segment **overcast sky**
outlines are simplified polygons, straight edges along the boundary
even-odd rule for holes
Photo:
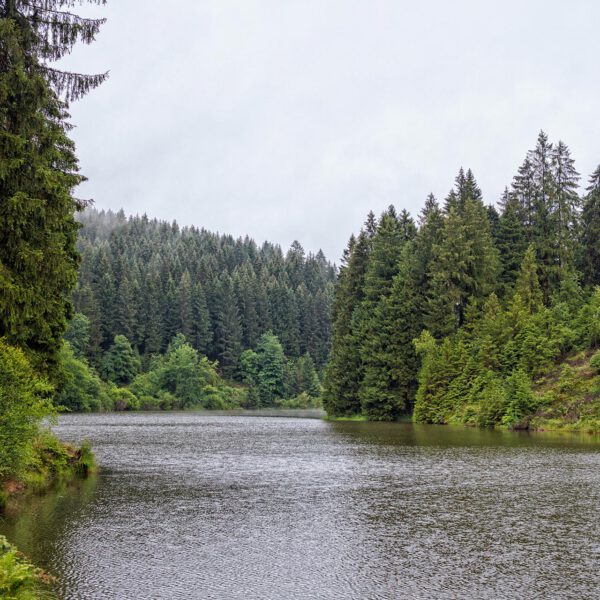
[[[85,72],[110,71],[110,81],[71,107],[81,168],[90,179],[76,194],[95,199],[97,208],[122,209],[227,233],[280,243],[285,249],[296,238],[310,251],[322,249],[337,262],[351,232],[358,230],[370,208],[379,214],[390,202],[417,215],[428,192],[445,197],[460,166],[472,167],[488,203],[496,202],[543,127],[553,141],[562,139],[569,145],[585,180],[600,161],[600,2],[596,0],[429,0],[350,0],[110,0],[106,7],[83,10],[109,18],[96,43],[89,47],[78,46],[62,66]]]

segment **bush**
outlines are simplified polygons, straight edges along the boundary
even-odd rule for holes
[[[18,475],[32,455],[32,445],[38,433],[38,424],[40,420],[55,413],[50,398],[52,387],[37,376],[21,350],[10,346],[0,340],[0,478]]]
[[[596,374],[600,374],[600,351],[597,351],[592,357],[590,361],[590,367],[594,370]]]
[[[55,598],[48,588],[53,579],[41,570],[36,568],[9,543],[4,536],[0,536],[0,597],[6,600],[38,600]]]
[[[65,342],[61,353],[61,358],[65,377],[65,381],[55,399],[55,405],[76,411],[97,411],[110,409],[113,405],[106,391],[106,386],[89,366],[85,359],[76,357],[68,342]]]
[[[139,410],[140,406],[140,402],[136,396],[127,388],[112,387],[108,393],[113,403],[114,410],[118,411],[133,410]]]

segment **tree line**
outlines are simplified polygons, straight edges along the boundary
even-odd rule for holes
[[[546,134],[540,131],[535,148],[528,152],[510,187],[506,187],[498,206],[485,206],[482,193],[471,170],[460,170],[452,189],[441,205],[432,194],[428,197],[416,223],[406,211],[397,212],[392,205],[378,220],[371,212],[358,236],[352,236],[344,253],[334,299],[332,351],[325,378],[324,404],[331,415],[364,415],[371,419],[393,420],[412,412],[416,421],[517,425],[537,408],[532,386],[550,367],[570,353],[595,347],[598,294],[594,289],[600,282],[600,166],[592,175],[583,196],[579,194],[579,175],[565,143],[551,144]]]
[[[66,382],[56,401],[74,410],[96,410],[118,408],[186,408],[194,405],[206,408],[265,407],[283,404],[311,406],[320,395],[320,377],[329,352],[331,325],[330,315],[336,271],[321,252],[306,254],[297,240],[284,255],[280,247],[266,242],[261,247],[249,238],[240,239],[140,216],[126,217],[122,210],[116,213],[87,209],[79,218],[82,228],[77,242],[82,261],[73,298],[76,312],[65,335],[68,347],[63,350]]]

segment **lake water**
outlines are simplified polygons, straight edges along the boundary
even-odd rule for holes
[[[28,500],[18,513],[12,511],[0,519],[0,532],[60,579],[60,598],[72,600],[283,599],[600,598],[600,438],[483,431],[432,426],[344,422],[330,423],[316,419],[209,415],[198,413],[124,413],[62,416],[56,431],[67,441],[91,440],[102,468],[99,475],[65,490]]]

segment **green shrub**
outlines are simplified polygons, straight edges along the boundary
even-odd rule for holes
[[[112,387],[108,393],[113,403],[114,410],[118,411],[133,410],[139,410],[141,404],[139,400],[132,391],[126,388]]]
[[[9,543],[4,536],[0,536],[0,598],[7,600],[37,600],[50,599],[56,597],[50,592],[49,585],[53,579],[40,569],[36,568]]]
[[[10,346],[0,340],[0,479],[4,477],[18,475],[31,456],[33,443],[38,433],[38,424],[40,420],[55,413],[50,398],[52,387],[37,376],[21,350]]]
[[[600,374],[600,351],[597,351],[592,357],[590,361],[590,367],[598,374]]]

